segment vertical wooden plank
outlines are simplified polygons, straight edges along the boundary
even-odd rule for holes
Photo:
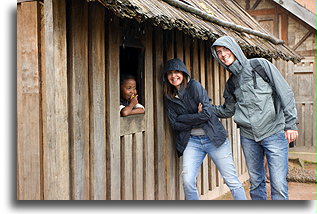
[[[233,126],[234,130],[233,135],[233,141],[236,141],[237,143],[237,171],[238,175],[240,175],[244,174],[243,167],[244,162],[242,153],[243,153],[240,141],[240,138],[237,126],[235,122],[233,122]]]
[[[179,31],[175,31],[175,35],[176,41],[175,39],[176,46],[175,57],[179,58],[180,60],[184,61],[184,56],[183,39],[183,32]]]
[[[164,160],[165,162],[164,153],[164,145],[166,145],[164,118],[163,94],[162,83],[163,58],[163,31],[159,28],[155,28],[153,36],[154,51],[153,66],[154,68],[153,73],[154,83],[153,81],[154,91],[154,131],[154,138],[155,152],[154,156],[155,160],[155,200],[162,200],[166,199],[167,195],[165,169]]]
[[[201,194],[204,195],[208,193],[209,187],[208,170],[208,156],[206,156],[204,160],[203,159],[201,174]]]
[[[311,107],[312,107],[311,111],[313,112],[313,116],[312,118],[313,122],[312,131],[312,146],[316,148],[316,121],[317,123],[316,118],[316,86],[316,60],[313,60],[311,63],[312,68],[313,72],[312,77],[312,82],[315,83],[315,84],[312,84],[312,102],[313,102]],[[288,63],[289,67],[293,65],[292,63]],[[316,37],[315,38],[316,40]]]
[[[191,74],[193,79],[198,80],[196,81],[200,82],[200,78],[199,63],[199,55],[198,57],[199,51],[199,43],[198,39],[194,38],[193,37],[192,44],[191,54],[192,64],[192,72]],[[199,195],[202,194],[201,185],[202,187],[202,166],[201,164],[197,177],[197,189],[199,193]]]
[[[121,199],[124,200],[132,200],[133,198],[133,190],[132,183],[133,179],[132,172],[133,165],[132,160],[132,136],[131,134],[129,135],[125,135],[122,137],[121,146],[122,146],[121,151],[121,165],[122,170],[121,173]]]
[[[222,85],[221,78],[224,76],[222,68],[216,60],[214,58],[214,64],[213,62],[214,70],[214,95],[215,99],[214,100],[214,104],[219,105],[221,105],[221,99],[223,91],[221,89]],[[223,180],[215,165],[216,172],[215,170],[215,178],[216,186],[219,187],[222,185],[223,181]],[[221,122],[223,123],[223,119]]]
[[[167,199],[170,200],[175,200],[176,196],[175,191],[176,191],[175,180],[175,174],[176,162],[175,164],[176,149],[173,131],[170,126],[168,119],[166,114],[165,119],[165,124],[166,130],[165,134],[166,140],[165,144],[166,143],[165,147],[166,151],[164,152],[166,156],[166,166],[167,188]],[[166,48],[166,52],[167,60],[175,58],[174,57],[174,36],[173,31],[167,31],[166,34],[166,41],[167,39]]]
[[[232,154],[235,155],[234,160],[234,161],[238,175],[242,174],[241,169],[241,160],[240,149],[240,145],[239,138],[238,138],[236,129],[237,129],[236,123],[231,118],[232,130],[232,143],[233,147],[235,144],[236,148],[236,154]]]
[[[183,158],[182,156],[180,157],[176,157],[176,172],[175,176],[176,180],[176,199],[179,200],[184,200],[185,198],[183,187],[182,171],[183,165],[182,160],[183,162]],[[176,31],[175,35],[176,41],[175,40],[176,47],[176,51],[175,53],[176,57],[183,61],[184,61],[184,52],[183,41],[184,43],[183,37],[183,33],[179,31]]]
[[[213,73],[215,72],[213,69],[213,62],[210,50],[210,45],[207,41],[206,43],[205,54],[206,54],[205,59],[206,59],[205,62],[206,65],[205,68],[206,69],[205,74],[206,78],[204,79],[206,80],[205,87],[208,93],[208,96],[212,99],[211,103],[215,102],[214,101],[214,95],[213,90],[214,92],[213,85],[214,87],[213,78]]]
[[[166,125],[165,124],[166,129],[166,133],[165,131],[166,137],[166,150],[165,154],[167,155],[166,160],[166,165],[167,187],[167,199],[170,200],[175,200],[176,196],[175,192],[176,190],[175,181],[175,171],[176,165],[175,161],[176,149],[174,136],[173,132],[174,133],[169,124],[169,122],[166,115],[165,119]],[[167,59],[172,59],[175,57],[174,48],[174,36],[173,31],[167,31],[167,44],[166,53]]]
[[[69,78],[70,88],[69,86],[70,94],[70,131],[69,129],[71,148],[71,165],[72,199],[79,200],[85,200],[89,199],[89,104],[88,81],[88,3],[80,0],[73,0],[71,3],[71,10],[70,25],[71,29],[69,35]]]
[[[120,173],[120,128],[120,124],[119,99],[120,95],[119,76],[119,19],[112,14],[107,14],[106,26],[108,26],[106,29],[106,88],[110,90],[106,90],[106,107],[108,110],[106,113],[106,134],[107,138],[106,142],[107,162],[107,199],[115,200],[119,200],[121,198],[120,193],[121,186],[120,183],[121,178]]]
[[[44,2],[45,26],[45,73],[43,76],[43,150],[44,154],[43,158],[44,176],[44,199],[51,200],[65,200],[70,199],[70,187],[69,178],[70,174],[69,161],[69,147],[68,124],[68,102],[67,73],[67,57],[66,34],[66,5],[64,1],[53,1],[49,0]]]
[[[298,138],[296,142],[296,146],[304,146],[305,127],[305,124],[303,118],[305,117],[303,116],[305,112],[303,112],[304,107],[302,103],[297,103],[296,106],[297,110],[297,114],[299,122],[298,127],[297,127],[300,132]]]
[[[198,41],[195,37],[193,40],[192,49],[191,49],[193,64],[192,63],[193,69],[191,74],[192,76],[192,78],[200,82],[199,64],[198,53],[199,55],[199,49],[198,51],[199,47]]]
[[[279,16],[281,16],[281,19],[279,23],[281,23],[281,26],[279,28],[281,37],[280,38],[286,42],[284,43],[288,45],[288,15],[285,13],[283,13]]]
[[[200,74],[201,78],[200,81],[203,87],[206,89],[206,78],[205,71],[206,63],[205,56],[206,56],[205,49],[205,42],[201,40],[199,42],[199,62]],[[208,155],[207,155],[202,164],[202,169],[201,174],[202,172],[202,194],[204,195],[208,193],[209,187],[208,168],[208,159],[209,159]]]
[[[305,116],[304,114],[305,120],[304,119],[305,126],[305,134],[304,138],[305,138],[304,142],[304,146],[308,148],[312,146],[313,139],[313,130],[312,132],[313,124],[313,107],[312,109],[313,105],[314,104],[306,102],[308,103],[305,104]]]
[[[219,105],[221,104],[220,101],[220,94],[219,77],[220,74],[219,73],[220,68],[219,70],[219,64],[214,58],[213,61],[213,78],[214,92],[213,90],[214,96],[214,103],[215,105]]]
[[[191,37],[190,37],[186,35],[185,37],[184,35],[184,61],[187,69],[190,74],[192,73],[191,62],[191,54],[190,56],[191,48]]]
[[[20,135],[19,130],[21,130],[21,125],[22,115],[23,117],[21,110],[22,105],[19,103],[22,102],[22,89],[21,85],[22,77],[22,65],[21,67],[22,61],[22,48],[23,28],[21,27],[23,23],[23,16],[21,6],[21,4],[17,4],[17,152],[16,150],[17,158],[17,167],[16,171],[17,175],[16,174],[17,186],[16,192],[17,196],[16,200],[21,200],[23,199],[24,191],[24,186],[27,184],[23,184],[20,180],[23,173],[20,172],[22,168],[21,164],[20,164],[24,158],[23,152],[24,154],[23,148],[23,144],[20,140]]]
[[[211,178],[211,190],[215,189],[216,188],[218,184],[217,179],[217,169],[213,161],[212,160],[210,164]]]
[[[99,200],[106,199],[105,193],[106,188],[105,163],[106,156],[105,147],[105,135],[106,137],[105,128],[106,130],[105,123],[106,113],[105,104],[105,50],[105,12],[103,6],[98,3],[92,2],[89,6],[89,65],[90,109],[90,183],[90,199],[95,200]]]
[[[199,60],[200,76],[200,82],[205,89],[206,89],[206,83],[205,66],[206,66],[205,61],[205,44],[203,40],[200,40],[199,43],[199,48],[200,46],[199,50],[200,50],[199,56],[200,56]]]
[[[218,63],[212,56],[209,48],[208,50],[209,54],[208,54],[210,61],[211,62],[207,65],[210,67],[210,71],[209,75],[210,75],[209,81],[210,87],[210,91],[209,93],[212,99],[212,103],[216,105],[219,104],[217,100],[218,99],[218,95],[216,92],[219,86],[217,80],[219,75],[219,71],[218,68],[219,68]],[[210,158],[209,167],[210,174],[209,176],[210,180],[209,185],[210,185],[210,189],[213,190],[216,188],[217,184],[217,174],[216,167],[213,161]]]
[[[18,182],[17,193],[17,198],[20,200],[38,200],[43,199],[41,187],[41,150],[42,144],[41,109],[40,104],[41,100],[40,93],[40,70],[39,53],[40,49],[39,44],[39,6],[38,2],[26,2],[18,5],[17,18],[17,23],[18,27],[17,36],[18,41],[17,46],[17,118],[17,178]]]
[[[206,65],[206,69],[205,73],[206,79],[205,87],[208,93],[208,96],[212,99],[211,103],[214,104],[214,95],[213,90],[214,92],[213,86],[214,88],[213,79],[213,73],[215,72],[213,69],[213,63],[212,56],[210,50],[210,43],[208,42],[206,42],[205,55],[206,60],[205,61]],[[213,184],[214,176],[213,170],[214,166],[214,165],[210,157],[209,156],[207,160],[208,174],[208,189],[211,190],[212,190],[215,185]]]
[[[145,141],[143,135],[144,132],[137,132],[139,133],[135,133],[133,141],[133,199],[136,200],[143,200],[143,186],[144,180],[143,178],[144,174],[143,163],[144,163],[143,156],[143,146]]]
[[[152,38],[152,33],[153,29],[151,25],[146,25],[145,34],[144,44],[145,50],[144,74],[145,82],[145,105],[146,109],[145,114],[146,125],[145,140],[144,150],[145,158],[144,156],[145,169],[144,184],[145,182],[144,191],[144,199],[150,200],[154,200],[154,137],[153,106],[153,69]]]

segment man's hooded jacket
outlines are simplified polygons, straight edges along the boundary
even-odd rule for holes
[[[241,129],[240,134],[245,137],[256,141],[260,141],[267,137],[284,130],[297,130],[296,124],[297,116],[294,95],[286,81],[275,66],[270,62],[263,58],[257,58],[270,80],[270,85],[266,82],[256,73],[257,88],[254,88],[254,82],[252,74],[252,69],[250,62],[246,57],[239,46],[234,39],[228,36],[224,36],[216,40],[211,47],[212,54],[218,61],[225,68],[234,75],[226,83],[224,94],[225,101],[224,105],[217,106],[213,105],[212,110],[218,117],[223,118],[234,116],[234,121],[238,124]],[[221,62],[215,50],[215,46],[222,46],[227,48],[235,55],[236,59],[229,67]],[[229,84],[234,84],[234,94],[230,93]]]

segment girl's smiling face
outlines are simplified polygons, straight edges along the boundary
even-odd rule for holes
[[[222,63],[223,63],[227,66],[230,66],[236,59],[236,58],[232,52],[227,48],[222,46],[216,46],[215,49],[216,52],[218,57]]]
[[[126,100],[129,101],[130,101],[131,97],[136,95],[137,94],[136,85],[136,81],[133,79],[126,79],[120,87],[121,93],[121,97]]]
[[[177,91],[179,89],[182,83],[184,78],[183,73],[184,72],[180,71],[172,70],[173,71],[168,71],[167,74],[167,78],[170,84],[176,87]]]

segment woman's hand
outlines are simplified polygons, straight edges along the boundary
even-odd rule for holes
[[[198,113],[202,112],[202,104],[200,102],[198,105]]]

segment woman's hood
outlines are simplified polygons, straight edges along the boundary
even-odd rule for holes
[[[182,60],[181,60],[177,58],[169,60],[166,63],[164,70],[163,77],[163,81],[167,81],[166,77],[166,73],[169,71],[175,70],[180,71],[181,71],[186,74],[189,78],[188,79],[190,78],[190,75],[185,65]]]

